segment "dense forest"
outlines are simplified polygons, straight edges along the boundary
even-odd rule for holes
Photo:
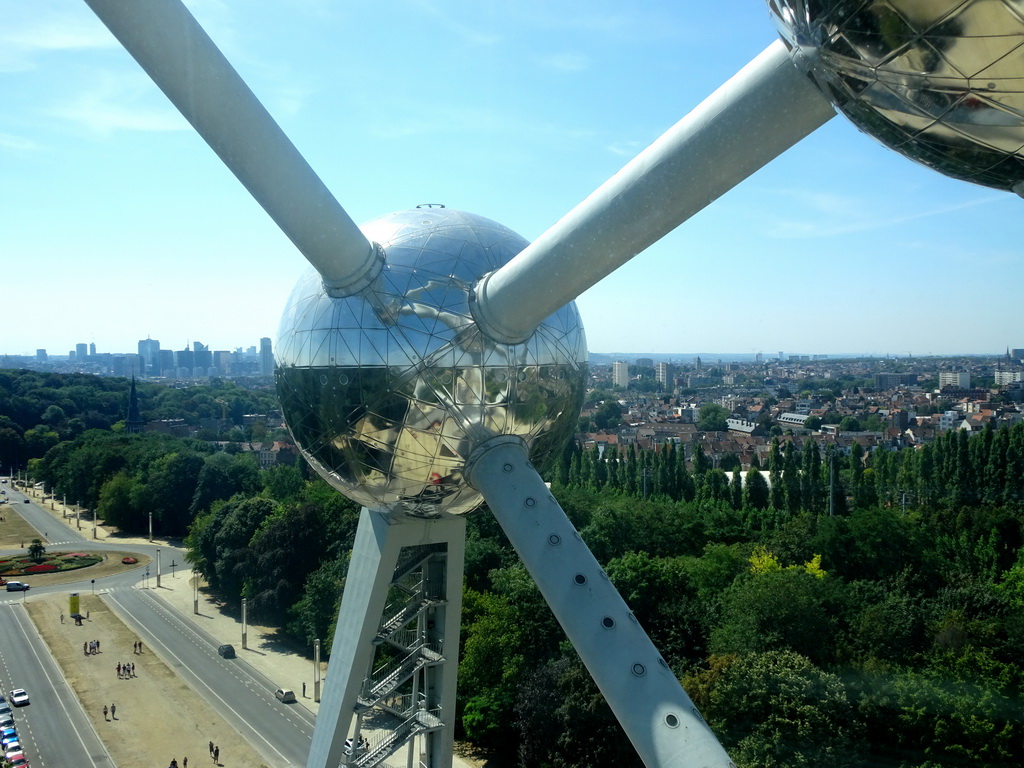
[[[763,472],[722,472],[696,449],[687,457],[674,445],[656,452],[567,450],[549,474],[554,494],[741,768],[780,766],[886,766],[912,768],[1024,764],[1021,691],[1024,654],[1024,559],[1021,554],[1024,425],[977,433],[951,432],[922,449],[841,455],[805,438],[782,437],[772,444]],[[253,619],[275,623],[305,648],[314,636],[330,641],[358,513],[357,507],[298,466],[259,471],[251,455],[222,452],[205,441],[114,432],[118,418],[64,434],[30,465],[33,475],[58,493],[77,493],[125,529],[143,531],[150,512],[167,535],[184,535],[191,562],[229,602],[247,597]],[[609,764],[639,766],[638,759],[494,519],[483,509],[469,515],[458,716],[465,739],[518,765],[565,768]],[[55,404],[70,418],[85,418],[62,397],[48,403],[32,390],[39,419]],[[11,415],[11,396],[0,386],[0,416],[31,432]]]

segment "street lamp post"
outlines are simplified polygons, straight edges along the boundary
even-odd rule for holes
[[[170,565],[170,567],[172,571],[172,578],[176,578],[175,570],[176,566],[176,562],[172,557],[172,562]]]
[[[96,511],[94,508],[92,511],[93,530],[93,534],[94,540],[98,539],[97,530],[97,520]]]
[[[194,596],[194,614],[199,615],[199,610],[198,587],[199,576],[198,572],[193,569],[192,574],[193,574]]]
[[[158,548],[156,551],[156,587],[160,589],[161,583],[161,559],[160,561],[161,550]]]
[[[241,610],[242,612],[242,628],[241,645],[243,649],[247,649],[247,598],[242,598]]]
[[[148,515],[149,529],[149,540],[152,544],[153,538],[153,527],[152,510],[150,510]]]
[[[320,699],[320,639],[314,639],[314,701],[319,703]]]
[[[77,530],[81,531],[80,516],[81,504],[79,500],[76,505],[76,524]]]

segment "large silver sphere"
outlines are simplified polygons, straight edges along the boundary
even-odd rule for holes
[[[282,319],[275,355],[277,388],[286,422],[306,459],[332,485],[365,507],[400,506],[417,515],[472,511],[483,499],[464,482],[463,470],[473,448],[496,435],[518,435],[530,445],[531,459],[540,468],[555,456],[575,429],[583,399],[587,356],[585,337],[574,303],[550,316],[527,342],[514,345],[495,343],[481,334],[470,313],[471,288],[479,277],[505,263],[528,244],[522,237],[489,219],[445,208],[423,208],[388,214],[361,227],[366,236],[385,248],[386,263],[374,286],[352,297],[336,299],[324,293],[320,276],[311,268],[293,290]]]
[[[828,98],[861,129],[906,156],[954,178],[1024,194],[1024,7],[1019,0],[769,0],[768,4],[783,37],[799,66],[805,67]]]

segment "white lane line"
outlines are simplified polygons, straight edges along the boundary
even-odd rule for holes
[[[17,627],[21,631],[38,663],[40,668],[53,690],[57,691],[57,686],[50,675],[32,640],[25,627],[24,621],[28,621],[27,614],[23,619],[16,620]],[[94,767],[98,765],[92,757],[79,730],[76,726],[62,696],[58,695],[57,699],[84,751]],[[86,721],[90,726],[98,742],[102,747],[109,765],[115,765],[106,749],[105,745],[86,715]],[[61,684],[74,695],[74,692],[62,677]]]
[[[236,716],[240,722],[244,723],[270,750],[280,758],[282,762],[287,763],[287,758],[282,754],[255,728],[198,675],[192,672],[184,662],[166,645],[150,633],[146,632],[150,635],[149,644],[156,643],[166,654],[175,659],[183,670],[187,670],[191,676],[226,708]],[[144,622],[133,614],[130,609],[117,599],[117,595],[107,595],[108,600],[118,605],[123,612],[132,617],[137,625],[144,628]]]

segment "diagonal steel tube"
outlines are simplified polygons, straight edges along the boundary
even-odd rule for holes
[[[518,343],[527,339],[542,321],[830,119],[835,113],[829,102],[793,63],[782,42],[776,41],[656,141],[503,267],[484,277],[475,290],[474,317],[489,337],[504,343]]]
[[[330,295],[348,295],[368,286],[384,261],[379,249],[366,238],[201,27],[179,0],[85,0],[85,1],[321,275]]]
[[[470,484],[480,491],[587,668],[646,766],[656,768],[736,768],[670,669],[530,463],[526,447],[519,438],[506,436],[492,439],[475,450],[466,473]]]

